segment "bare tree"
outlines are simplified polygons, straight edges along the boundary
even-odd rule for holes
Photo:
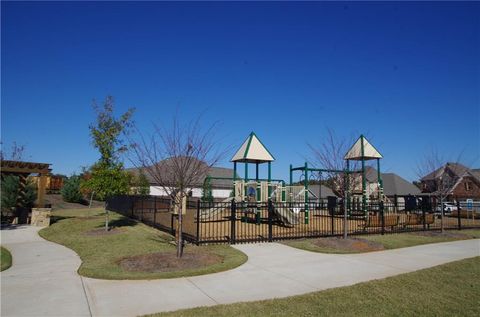
[[[18,145],[16,141],[14,141],[11,146],[11,149],[9,153],[5,153],[5,150],[4,152],[2,148],[0,151],[0,159],[2,160],[21,161],[24,159],[25,149],[26,149],[25,145],[19,144]],[[3,143],[0,143],[1,144],[3,149]]]
[[[184,207],[183,202],[189,191],[203,182],[211,167],[218,163],[225,153],[220,150],[215,138],[216,122],[204,130],[201,125],[200,116],[186,124],[180,122],[177,114],[173,118],[172,125],[168,128],[163,128],[158,125],[154,124],[154,131],[149,137],[145,137],[137,130],[139,138],[136,142],[132,140],[131,145],[131,161],[134,166],[149,174],[153,179],[163,190],[166,195],[170,197],[175,209],[178,210],[177,217],[176,233],[177,257],[181,257],[183,253],[183,244],[182,229],[183,221],[182,211]]]
[[[446,162],[448,161],[439,153],[437,149],[434,148],[427,152],[424,156],[417,164],[416,173],[421,183],[422,190],[432,194],[433,196],[437,197],[440,202],[441,218],[441,231],[444,232],[444,202],[451,191],[455,183],[458,181],[460,174],[463,174],[462,167],[459,163],[461,158],[461,153],[455,161]]]
[[[308,144],[313,157],[309,160],[311,164],[317,168],[342,171],[346,170],[347,164],[344,158],[345,155],[354,142],[353,138],[348,139],[337,136],[334,130],[327,128],[327,135],[326,139],[317,145]],[[347,184],[350,190],[355,189],[359,183],[359,178],[353,176],[345,177],[344,173],[328,172],[322,172],[322,177],[325,173],[327,184],[337,193],[339,197],[345,198],[345,189]],[[357,162],[351,162],[350,171],[356,171],[358,166]]]

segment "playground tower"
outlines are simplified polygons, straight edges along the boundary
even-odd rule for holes
[[[364,212],[366,212],[367,205],[366,184],[365,165],[365,161],[370,160],[377,160],[377,166],[379,190],[379,201],[383,199],[383,185],[381,177],[380,166],[380,161],[383,157],[378,151],[362,134],[345,155],[344,158],[347,163],[347,170],[349,170],[349,163],[351,160],[356,161],[361,161],[362,185],[362,206]]]

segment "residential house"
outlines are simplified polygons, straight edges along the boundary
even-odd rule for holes
[[[333,191],[331,188],[324,185],[312,184],[314,185],[308,185],[308,188],[311,193],[317,198],[320,198],[325,199],[329,196],[333,196],[338,197]]]
[[[383,186],[383,193],[387,200],[394,202],[395,196],[398,203],[404,203],[404,197],[410,195],[418,195],[422,193],[417,186],[394,173],[381,173],[381,177]],[[379,187],[378,178],[378,173],[376,169],[372,167],[366,167],[365,172],[367,196],[371,199],[377,199]],[[356,180],[350,183],[355,185],[352,192],[354,196],[361,196],[362,192],[361,184],[362,184],[361,180],[362,174],[359,172],[352,175]]]
[[[446,162],[446,164],[426,175],[420,179],[421,183],[422,192],[437,195],[443,194],[448,201],[471,199],[480,200],[480,169],[471,169],[459,163]]]
[[[231,196],[233,188],[233,169],[220,167],[209,167],[207,172],[197,176],[193,186],[189,190],[189,196],[196,198],[201,198],[203,194],[204,182],[207,176],[213,177],[209,180],[213,198],[218,199],[225,199]],[[154,166],[150,166],[144,169],[140,168],[131,168],[126,170],[135,174],[142,170],[150,184],[150,195],[159,196],[167,196],[173,187],[163,186],[158,182],[158,177],[153,177],[152,172],[160,174],[163,182],[173,184],[173,178],[171,165],[173,159],[168,159],[160,162]],[[215,179],[217,178],[224,178],[222,179]]]

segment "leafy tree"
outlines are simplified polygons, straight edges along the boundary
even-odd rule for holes
[[[208,177],[207,177],[204,182],[202,190],[202,201],[207,202],[213,202],[213,197],[212,190],[211,179]]]
[[[19,192],[19,177],[11,175],[7,175],[2,178],[1,183],[1,203],[2,217],[6,216],[12,213],[17,205],[17,201]]]
[[[65,181],[64,185],[61,190],[61,194],[64,201],[74,203],[80,203],[84,201],[83,196],[80,190],[81,178],[77,175],[73,175]]]
[[[104,201],[113,196],[117,195],[128,194],[130,187],[131,179],[131,175],[123,169],[123,164],[119,163],[115,166],[109,167],[101,163],[98,163],[91,167],[91,177],[83,183],[83,186],[93,191],[97,199]]]
[[[96,122],[90,125],[89,127],[93,145],[100,152],[100,158],[98,162],[91,167],[90,174],[90,178],[83,183],[84,188],[94,192],[97,198],[101,200],[106,200],[114,195],[128,193],[131,176],[123,170],[123,165],[119,160],[119,156],[128,149],[122,137],[122,136],[128,133],[132,125],[132,116],[135,109],[131,108],[117,119],[114,115],[114,102],[113,97],[107,96],[102,106],[98,106],[94,100],[93,107],[97,115]],[[105,206],[106,214],[105,229],[108,230],[109,226],[109,219],[108,206]]]
[[[27,181],[23,193],[20,198],[21,200],[21,204],[23,207],[27,207],[29,208],[33,207],[35,202],[37,198],[37,187],[35,183],[31,181]]]
[[[149,182],[147,177],[143,171],[139,170],[138,174],[132,174],[131,177],[132,180],[131,185],[131,189],[132,193],[137,195],[146,196],[150,194],[150,182]]]
[[[89,127],[94,147],[99,150],[101,156],[99,162],[102,163],[102,167],[113,168],[118,164],[119,155],[127,150],[127,146],[122,138],[122,134],[128,132],[132,125],[132,116],[134,111],[134,107],[129,109],[117,119],[114,115],[114,100],[112,96],[107,96],[102,107],[98,106],[95,100],[93,102],[93,107],[97,115],[97,118],[95,124],[91,124]]]
[[[1,182],[1,209],[2,217],[8,216],[15,212],[17,206],[29,208],[33,207],[35,201],[37,197],[36,188],[36,184],[30,181],[27,181],[23,190],[21,194],[20,189],[20,180],[18,176],[8,175],[4,176]]]

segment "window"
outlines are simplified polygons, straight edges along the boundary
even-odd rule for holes
[[[464,184],[466,192],[467,191],[473,190],[472,189],[472,182],[466,181]]]

